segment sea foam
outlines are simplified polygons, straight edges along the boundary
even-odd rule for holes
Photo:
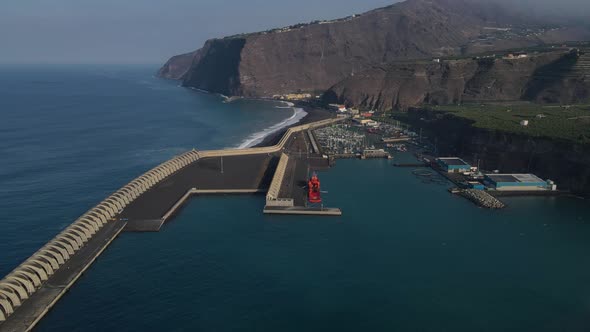
[[[283,102],[289,105],[288,108],[293,108],[293,115],[279,123],[251,135],[243,141],[241,143],[237,148],[246,148],[251,147],[262,142],[267,136],[272,134],[286,127],[294,124],[298,122],[308,114],[301,108],[295,108],[293,103]],[[286,108],[288,107],[278,107],[281,108]]]

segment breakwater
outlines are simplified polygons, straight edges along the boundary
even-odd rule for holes
[[[486,192],[482,190],[468,189],[460,190],[460,194],[473,202],[478,205],[482,207],[493,209],[501,209],[505,207],[505,204],[493,196]]]
[[[97,235],[102,234],[101,229],[106,228],[110,229],[113,236],[120,232],[120,228],[109,228],[108,225],[116,222],[115,218],[127,206],[160,181],[198,159],[200,155],[195,151],[189,151],[170,160],[154,168],[135,179],[105,199],[80,217],[6,276],[0,282],[0,322],[6,321],[41,288],[48,281],[65,265],[71,260],[80,259],[77,254],[84,251],[85,247],[96,246]],[[0,324],[0,330],[28,330],[36,323],[45,312],[36,314],[32,311],[19,319],[17,325],[4,323]],[[54,303],[48,299],[50,306]]]
[[[161,184],[174,179],[189,167],[202,160],[213,160],[225,158],[241,158],[254,155],[270,157],[283,149],[293,133],[330,124],[340,119],[329,119],[290,128],[275,146],[243,149],[200,151],[189,151],[173,158],[155,167],[132,181],[108,197],[77,219],[69,226],[12,271],[0,281],[0,331],[20,331],[32,329],[36,324],[122,230],[127,226],[128,220],[122,216],[148,194],[154,195]],[[234,188],[226,189],[226,183],[221,183],[218,188],[196,188],[189,194],[219,192],[235,192]],[[167,214],[158,216],[158,219],[168,219],[180,205],[177,198],[170,208],[166,207]],[[255,190],[248,188],[238,188],[238,190]],[[181,198],[188,193],[185,189]]]
[[[293,198],[280,198],[279,195],[289,161],[289,157],[286,153],[282,153],[266,197],[266,206],[281,206],[290,207],[294,206],[294,202]]]

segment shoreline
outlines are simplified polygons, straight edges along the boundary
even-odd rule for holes
[[[216,95],[222,99],[221,103],[231,103],[238,100],[249,100],[267,102],[279,102],[285,104],[284,108],[290,108],[294,110],[293,116],[297,116],[297,108],[302,109],[306,114],[297,121],[278,128],[274,130],[270,129],[281,123],[275,124],[261,131],[252,133],[247,137],[243,139],[237,147],[226,147],[229,148],[243,148],[266,147],[276,145],[288,129],[292,127],[331,118],[333,115],[330,111],[310,105],[309,102],[301,101],[291,101],[277,100],[269,98],[234,96],[229,97],[220,93],[211,92],[193,87],[188,87],[179,85],[179,87],[190,89],[199,93]],[[258,133],[261,133],[266,130],[270,130],[267,134],[260,138],[255,138],[251,140],[260,142],[251,145],[245,143]],[[282,121],[288,123],[288,119]]]
[[[289,128],[313,122],[315,122],[333,117],[330,111],[312,106],[305,102],[295,102],[293,108],[300,108],[304,110],[307,114],[297,122],[286,126],[269,134],[265,136],[261,142],[257,144],[251,147],[266,147],[276,145],[284,135]]]
[[[288,102],[281,102],[287,106],[275,106],[274,109],[288,109],[293,111],[291,116],[281,121],[263,129],[253,133],[248,136],[240,142],[237,148],[247,148],[254,147],[263,142],[264,142],[265,138],[290,126],[298,124],[302,119],[306,117],[308,113],[302,108],[296,106],[292,103]]]

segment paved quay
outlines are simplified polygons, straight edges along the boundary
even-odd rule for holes
[[[339,208],[326,208],[319,204],[309,204],[307,200],[307,183],[311,175],[315,171],[324,169],[329,167],[329,160],[322,157],[321,152],[312,133],[308,130],[294,133],[285,145],[284,154],[281,158],[285,164],[283,169],[278,168],[272,181],[271,187],[275,186],[278,190],[267,195],[267,204],[263,211],[266,214],[314,215],[320,216],[339,216],[343,214]],[[276,176],[279,172],[281,176]]]
[[[263,211],[268,214],[296,215],[302,215],[325,216],[342,216],[342,211],[337,208],[308,207],[302,207],[298,206],[290,207],[284,207],[266,206]]]
[[[211,194],[216,190],[267,190],[278,159],[274,154],[257,154],[255,155],[243,155],[200,159],[172,176],[162,181],[146,192],[123,210],[120,217],[131,222],[155,220],[162,219],[169,210],[190,190],[194,188],[201,190],[212,190]]]

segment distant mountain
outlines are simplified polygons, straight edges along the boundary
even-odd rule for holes
[[[181,79],[184,85],[222,94],[256,97],[263,97],[300,91],[317,93],[325,91],[336,84],[378,67],[386,66],[395,61],[466,55],[490,51],[532,46],[550,42],[590,39],[589,30],[546,23],[484,1],[462,0],[409,0],[359,15],[331,21],[321,21],[262,32],[209,40],[199,51],[172,58],[159,72],[162,77]]]

